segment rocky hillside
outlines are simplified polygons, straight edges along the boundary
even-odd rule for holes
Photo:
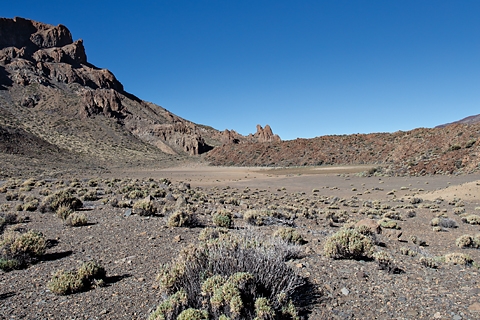
[[[480,123],[480,114],[477,115],[469,116],[457,121],[437,126],[438,127],[443,127],[448,126],[454,124],[475,124]]]
[[[98,160],[127,162],[135,158],[157,159],[198,155],[221,143],[222,133],[212,128],[196,124],[181,118],[161,107],[144,101],[124,91],[123,86],[110,71],[98,68],[89,63],[82,40],[73,41],[70,31],[63,25],[54,26],[20,18],[9,19],[1,18],[0,26],[0,151],[5,154],[17,154],[40,158],[50,155],[82,156]]]
[[[415,175],[469,172],[478,170],[480,151],[479,141],[480,133],[480,124],[469,125],[455,124],[441,128],[427,129],[423,128],[405,132],[326,136],[309,139],[300,139],[267,143],[251,143],[240,145],[231,144],[216,148],[205,157],[215,165],[265,166],[339,165],[352,164],[376,164],[384,173],[395,175],[411,174]]]

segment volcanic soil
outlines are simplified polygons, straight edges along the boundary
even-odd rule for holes
[[[415,177],[396,177],[368,176],[368,167],[334,167],[275,169],[216,167],[195,163],[167,169],[143,168],[119,168],[92,175],[76,171],[63,176],[32,176],[0,181],[0,213],[17,213],[20,221],[10,228],[39,230],[48,239],[49,248],[40,260],[24,269],[0,273],[0,319],[146,319],[162,299],[155,280],[160,265],[169,262],[186,246],[196,242],[201,231],[207,227],[214,227],[211,214],[221,209],[231,210],[234,217],[234,227],[229,232],[244,230],[269,236],[285,225],[294,226],[307,243],[300,246],[301,257],[287,262],[296,272],[310,280],[317,288],[320,295],[308,314],[308,319],[480,319],[479,249],[458,247],[455,240],[464,235],[474,236],[480,233],[479,226],[465,222],[468,215],[480,215],[480,175],[442,175]],[[371,219],[377,223],[393,222],[376,236],[375,251],[384,251],[390,255],[395,269],[383,270],[374,259],[349,260],[328,258],[324,252],[325,241],[336,232],[363,219]],[[84,200],[80,212],[86,215],[89,223],[80,227],[69,227],[52,212],[16,211],[27,200],[38,199],[41,204],[46,194],[67,188],[80,198],[93,193],[98,200]],[[82,262],[94,259],[104,266],[107,272],[106,286],[96,287],[84,292],[64,296],[54,295],[46,285],[58,269],[75,270]],[[147,192],[158,209],[155,216],[132,215],[131,204],[141,199],[127,194],[127,185]],[[167,220],[172,209],[181,207],[195,211],[201,226],[189,228],[167,226]],[[253,209],[276,211],[281,217],[261,226],[250,225],[242,218],[246,211]],[[466,264],[450,264],[444,256],[451,253],[468,254],[473,261]],[[448,223],[432,226],[434,218]],[[19,199],[10,200],[15,193]]]

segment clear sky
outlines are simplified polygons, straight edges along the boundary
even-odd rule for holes
[[[125,89],[142,99],[153,102],[186,119],[218,129],[233,129],[243,134],[254,133],[256,124],[269,124],[282,139],[308,138],[322,135],[379,132],[391,132],[419,127],[431,127],[480,113],[480,0],[465,0],[333,1],[235,0],[79,1],[54,0],[42,1],[11,0],[2,2],[0,13],[1,17],[19,16],[55,25],[64,24],[71,30],[74,39],[83,39],[89,62],[99,67],[110,69],[124,85]]]

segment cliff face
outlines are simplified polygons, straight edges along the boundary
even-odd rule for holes
[[[125,148],[144,149],[147,143],[149,152],[166,153],[172,155],[197,155],[209,150],[213,147],[205,142],[206,137],[212,145],[220,144],[221,133],[211,128],[197,125],[179,117],[156,105],[143,101],[132,95],[125,92],[122,85],[109,70],[98,68],[89,63],[82,40],[73,41],[70,31],[63,25],[54,26],[21,18],[8,19],[0,18],[0,107],[3,111],[0,117],[0,127],[13,127],[15,123],[46,142],[71,151],[79,151],[78,141],[82,141],[82,152],[96,155],[98,150],[93,146],[99,144],[111,150],[110,158],[119,156],[110,146],[119,143]],[[68,134],[68,139],[60,139],[63,134]],[[68,127],[63,126],[63,122],[69,122]],[[97,131],[103,131],[104,135],[99,135]],[[107,136],[112,141],[104,141]],[[40,127],[39,123],[48,124]]]

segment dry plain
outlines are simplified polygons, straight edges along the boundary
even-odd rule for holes
[[[86,176],[79,172],[68,176],[49,178],[44,176],[5,180],[0,183],[5,192],[0,193],[1,213],[16,213],[20,219],[10,228],[39,230],[48,240],[48,250],[38,261],[24,269],[0,273],[0,317],[4,319],[146,319],[162,299],[156,279],[160,265],[174,259],[183,248],[198,241],[199,234],[207,228],[215,228],[212,218],[216,212],[227,211],[233,215],[233,226],[229,232],[251,232],[270,239],[277,228],[293,227],[305,241],[299,248],[301,254],[287,262],[296,273],[306,278],[316,287],[318,297],[303,316],[313,319],[480,319],[479,249],[470,247],[462,248],[456,245],[457,238],[466,235],[476,236],[480,233],[479,225],[467,223],[466,216],[480,214],[480,174],[451,176],[445,175],[410,177],[366,176],[367,167],[331,167],[275,169],[224,167],[215,167],[194,163],[172,168],[118,168],[102,175]],[[328,239],[337,232],[363,219],[370,219],[382,225],[380,234],[375,235],[374,251],[387,253],[393,268],[385,269],[374,259],[332,259],[325,254],[324,247]],[[26,199],[36,198],[41,205],[47,188],[52,193],[67,188],[80,198],[93,193],[96,197],[86,198],[78,211],[88,217],[88,225],[70,228],[53,212],[17,211]],[[46,286],[57,269],[72,270],[92,259],[102,264],[107,272],[106,285],[70,295],[56,295]],[[194,227],[170,227],[167,220],[173,209],[183,207],[196,215],[200,225]],[[146,216],[132,213],[132,206],[149,194],[156,208],[156,214]],[[274,216],[266,217],[263,224],[248,223],[244,215],[250,210],[276,212]],[[452,253],[466,254],[472,259],[464,263],[453,262],[444,256]],[[134,187],[145,192],[137,198],[126,193]],[[8,196],[16,193],[20,196],[13,200]]]

